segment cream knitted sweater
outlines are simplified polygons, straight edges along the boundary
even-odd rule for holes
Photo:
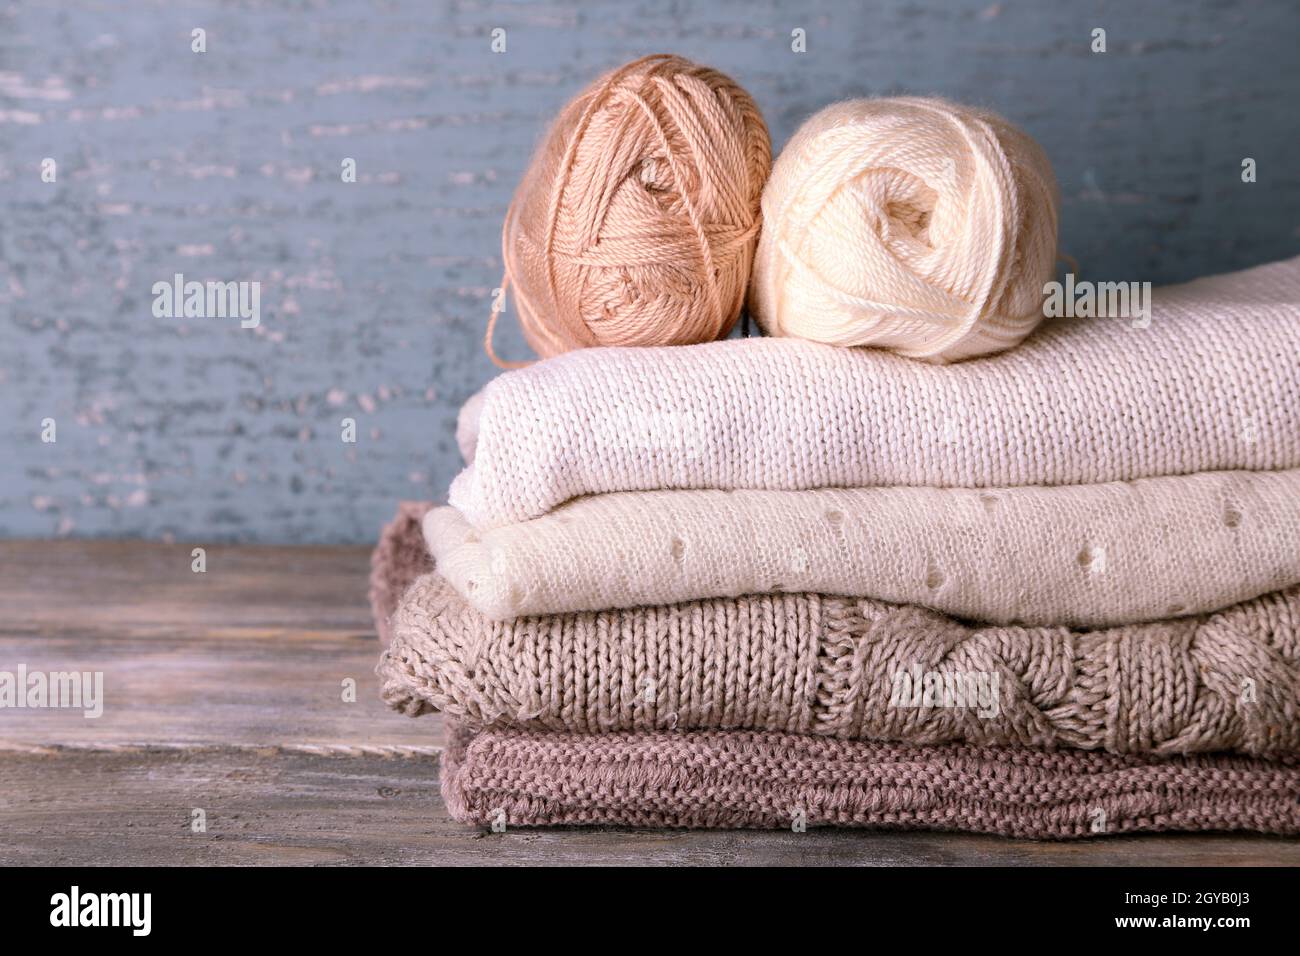
[[[1216,472],[1093,485],[991,489],[878,488],[801,491],[668,491],[599,495],[575,500],[538,519],[476,532],[453,507],[436,508],[424,516],[424,533],[439,571],[472,606],[492,618],[629,607],[783,591],[811,591],[925,606],[967,619],[997,623],[1106,626],[1206,612],[1300,582],[1300,470]]]
[[[835,348],[791,339],[750,339],[676,348],[582,349],[497,378],[464,411],[458,435],[470,464],[453,483],[449,500],[476,528],[494,527],[539,516],[572,497],[595,493],[665,489],[799,489],[912,485],[978,488],[1038,484],[1082,484],[1221,469],[1300,468],[1300,258],[1295,259],[1155,291],[1150,326],[1139,330],[1127,319],[1069,319],[1049,322],[1013,351],[950,366],[932,366],[876,350]]]

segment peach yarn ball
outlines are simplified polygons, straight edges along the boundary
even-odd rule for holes
[[[519,320],[528,343],[542,357],[589,346],[653,346],[697,343],[723,338],[735,324],[744,301],[759,228],[761,192],[771,167],[771,145],[766,125],[749,94],[724,74],[675,56],[655,55],[632,62],[602,77],[563,109],[541,144],[512,201],[502,232],[506,285],[512,286]],[[502,363],[492,351],[490,324],[487,339],[488,353],[502,366],[527,363]]]
[[[1058,223],[1058,190],[1049,159],[1030,136],[997,115],[938,99],[906,97],[847,101],[824,108],[805,123],[778,157],[762,199],[764,226],[753,268],[750,308],[761,327],[770,335],[797,337],[844,346],[872,346],[942,363],[1002,351],[1019,343],[1042,319],[1043,284],[1054,274]]]

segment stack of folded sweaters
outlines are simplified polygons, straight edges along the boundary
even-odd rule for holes
[[[472,823],[927,827],[1053,838],[1164,829],[1300,832],[1300,258],[1156,291],[1149,328],[1120,319],[1056,319],[1012,351],[949,366],[786,339],[745,339],[689,347],[579,350],[496,378],[463,409],[457,438],[467,463],[444,507],[405,504],[375,552],[372,598],[385,649],[378,668],[386,701],[411,716],[439,710],[454,723],[441,783],[452,816]]]

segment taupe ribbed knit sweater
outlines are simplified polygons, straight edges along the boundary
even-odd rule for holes
[[[1300,833],[1300,763],[1293,757],[1270,761],[1220,755],[1162,758],[969,746],[914,747],[768,733],[734,732],[613,734],[597,735],[487,731],[474,736],[456,733],[440,770],[442,795],[452,817],[462,822],[504,826],[613,825],[653,827],[750,827],[841,826],[968,831],[1034,838],[1075,838],[1158,831],[1248,830],[1281,834]]]

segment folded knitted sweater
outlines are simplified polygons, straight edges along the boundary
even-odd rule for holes
[[[458,732],[440,762],[441,791],[452,818],[465,823],[519,827],[562,825],[616,825],[658,827],[751,827],[848,826],[965,831],[1032,838],[1092,837],[1139,832],[1248,830],[1280,834],[1300,834],[1300,765],[1294,757],[1271,762],[1223,755],[1165,758],[960,746],[918,748],[777,734],[737,732],[585,735],[498,731],[472,736]]]
[[[473,607],[493,619],[788,591],[821,592],[920,605],[973,620],[997,623],[1105,626],[1210,611],[1300,582],[1300,470],[1215,472],[1089,485],[974,490],[915,487],[781,491],[664,491],[600,495],[577,499],[540,518],[479,532],[454,508],[433,509],[424,518],[425,535],[441,573]]]
[[[1292,755],[1264,761],[1218,754],[1165,758],[1122,756],[1084,752],[960,746],[910,747],[787,734],[746,732],[609,734],[594,735],[488,731],[475,735],[456,727],[440,765],[441,789],[450,814],[460,822],[517,826],[608,824],[687,827],[777,827],[831,825],[962,830],[1044,839],[1167,830],[1249,830],[1287,834],[1300,833],[1300,767]],[[431,567],[427,553],[418,547],[419,521],[429,505],[405,502],[383,533],[372,557],[371,601],[382,636],[401,595]]]
[[[540,516],[569,498],[595,493],[665,489],[797,489],[907,485],[966,487],[1091,483],[1222,469],[1300,468],[1300,257],[1154,291],[1150,326],[1140,329],[1124,318],[1062,319],[1046,323],[1015,350],[950,366],[931,366],[878,350],[839,348],[791,339],[751,339],[673,348],[582,349],[497,377],[465,409],[457,436],[470,464],[452,484],[450,500],[474,527],[492,527]]]
[[[546,616],[496,625],[472,609],[435,573],[419,578],[407,591],[391,620],[393,639],[376,668],[386,702],[411,716],[437,710],[472,729],[511,727],[593,733],[621,731],[747,729],[921,744],[950,742],[1164,754],[1230,750],[1260,755],[1300,751],[1300,586],[1208,615],[1080,633],[1059,627],[974,627],[921,608],[808,594],[759,596],[609,612]]]

